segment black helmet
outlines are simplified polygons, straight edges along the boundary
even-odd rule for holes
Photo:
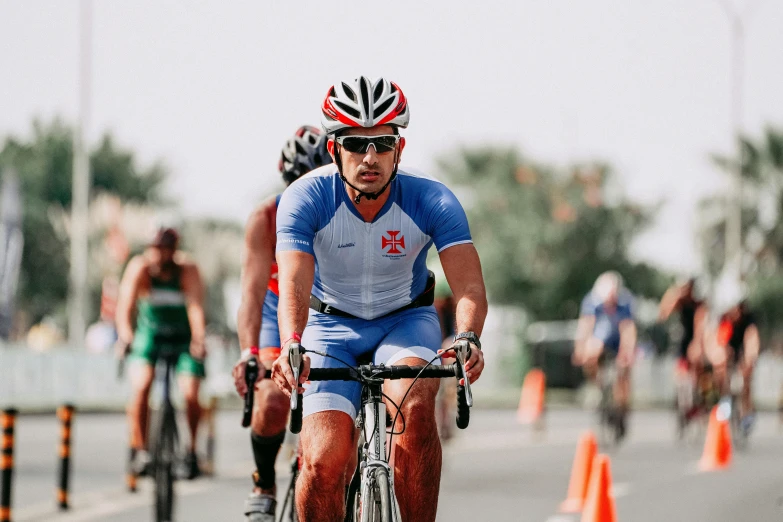
[[[304,174],[321,166],[333,163],[326,147],[327,137],[320,129],[310,126],[301,126],[285,144],[282,150],[278,168],[287,186]]]

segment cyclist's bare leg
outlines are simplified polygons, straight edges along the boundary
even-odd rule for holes
[[[190,452],[195,452],[198,427],[201,416],[201,407],[199,401],[199,392],[201,380],[199,378],[189,375],[183,375],[178,378],[179,385],[186,407],[186,415],[190,436]]]
[[[257,470],[262,479],[266,476],[273,477],[276,456],[281,446],[276,441],[282,442],[282,437],[285,433],[289,409],[289,399],[276,385],[272,380],[268,379],[258,383],[256,387],[251,425],[252,434],[260,439],[275,441],[268,450],[274,454],[274,458],[269,458],[265,455],[255,455],[256,468],[266,468]],[[271,488],[255,488],[253,492],[276,495],[276,488],[273,484]],[[271,361],[268,366],[271,368]]]
[[[440,383],[438,379],[418,380],[410,391],[401,407],[401,415],[405,417],[405,432],[394,437],[394,456],[395,490],[403,521],[413,521],[431,522],[435,520],[441,472],[442,452],[435,417],[435,401]],[[384,391],[394,403],[399,404],[413,381],[408,379],[385,382]],[[401,365],[421,365],[425,362],[417,358],[406,358],[394,363]],[[402,421],[399,417],[394,431],[401,431],[403,427]],[[397,411],[389,403],[389,410],[393,419]]]
[[[296,506],[299,519],[311,522],[326,522],[343,521],[345,513],[345,499],[346,469],[356,448],[354,420],[342,411],[323,411],[306,416],[303,420],[300,441],[302,448],[302,465],[296,485]]]
[[[149,413],[148,397],[154,376],[154,370],[153,366],[140,362],[136,362],[130,366],[129,370],[131,386],[132,390],[131,397],[126,410],[130,434],[130,445],[132,449],[139,450],[146,450],[147,446],[148,428],[147,428]]]
[[[741,402],[742,416],[747,415],[753,412],[753,408],[751,396],[751,387],[754,365],[753,363],[746,360],[742,365],[743,386],[741,396]]]
[[[618,364],[617,374],[617,378],[614,389],[614,399],[617,406],[623,413],[627,412],[629,403],[630,393],[630,368]]]

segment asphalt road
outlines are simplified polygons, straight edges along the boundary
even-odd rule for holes
[[[675,444],[672,415],[667,412],[635,412],[631,419],[629,438],[621,447],[610,452],[615,495],[619,522],[738,522],[762,522],[783,521],[783,435],[779,431],[777,416],[761,415],[748,450],[735,454],[731,468],[723,472],[701,473],[695,468],[702,451],[702,437],[690,444]],[[580,410],[550,410],[545,431],[538,433],[516,423],[513,411],[475,411],[469,428],[446,446],[438,520],[479,520],[549,522],[577,521],[580,517],[559,515],[557,510],[566,493],[576,442],[583,430],[592,427],[593,416]],[[22,416],[17,423],[16,468],[14,486],[14,521],[79,522],[109,520],[119,522],[151,520],[151,486],[144,483],[137,494],[126,493],[123,486],[123,468],[127,450],[124,420],[121,415],[77,415],[74,424],[72,510],[59,515],[55,508],[58,424],[54,416]],[[252,463],[247,432],[239,427],[239,412],[222,412],[217,419],[217,477],[177,483],[178,521],[242,521],[242,506],[250,486]],[[280,459],[278,476],[282,486],[288,479],[285,459]]]

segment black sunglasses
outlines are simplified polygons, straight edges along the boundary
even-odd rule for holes
[[[380,154],[390,152],[394,150],[399,140],[399,135],[357,136],[351,135],[349,136],[342,136],[335,138],[336,142],[349,152],[354,153],[366,153],[371,145],[375,148],[376,153]]]

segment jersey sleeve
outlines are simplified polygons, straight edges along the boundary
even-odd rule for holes
[[[634,299],[630,294],[626,294],[622,296],[622,301],[618,305],[618,316],[620,321],[625,320],[634,320]]]
[[[580,316],[596,316],[596,311],[591,294],[587,294],[583,299],[580,306]]]
[[[440,189],[432,201],[430,210],[431,236],[438,253],[452,246],[461,244],[472,243],[467,217],[462,206],[453,193],[444,185],[438,184]]]
[[[316,233],[319,228],[319,207],[314,193],[315,187],[306,179],[291,185],[283,194],[278,203],[276,219],[276,251],[300,251],[315,255],[313,246]]]

